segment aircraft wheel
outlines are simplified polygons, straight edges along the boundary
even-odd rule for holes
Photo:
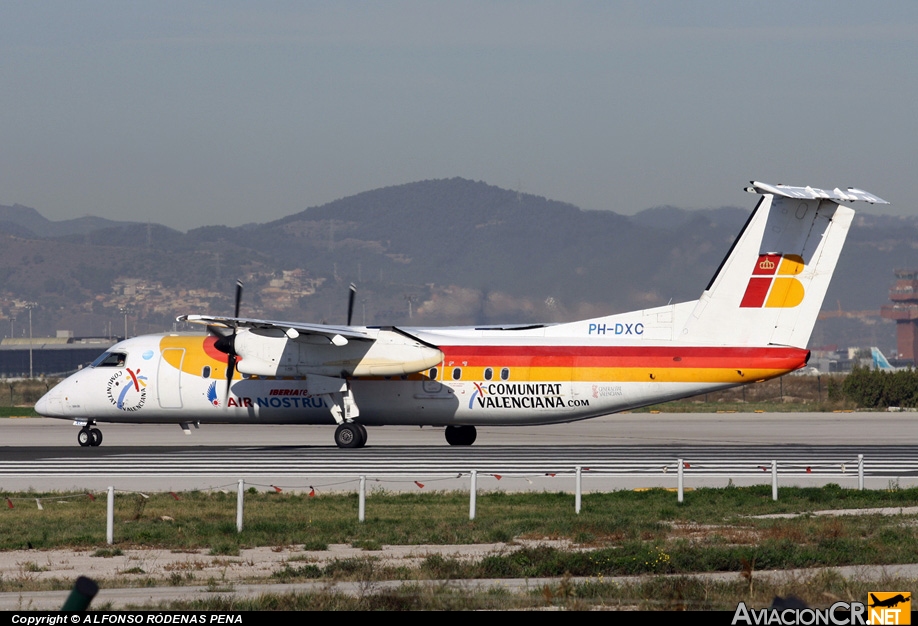
[[[340,448],[360,448],[365,441],[365,438],[361,437],[361,432],[358,424],[351,423],[346,422],[339,425],[336,430],[334,437],[336,445]]]
[[[101,445],[103,437],[101,430],[97,428],[91,428],[90,432],[92,440],[90,445],[94,447]]]
[[[475,426],[447,426],[445,430],[446,439],[449,444],[455,446],[469,446],[473,444],[477,436],[477,432]]]
[[[368,436],[367,430],[364,425],[357,423],[356,425],[360,431],[361,439],[359,447],[361,448],[365,446],[366,442],[367,442]]]
[[[81,447],[87,447],[92,445],[94,438],[89,428],[81,428],[78,432],[77,441]]]

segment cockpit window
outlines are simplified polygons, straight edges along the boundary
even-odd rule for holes
[[[105,352],[96,359],[91,365],[91,367],[123,367],[125,364],[127,353],[118,352]]]

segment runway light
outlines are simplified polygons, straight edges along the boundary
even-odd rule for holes
[[[14,507],[13,503],[12,503],[11,499],[7,498],[6,500],[9,509],[13,509]]]
[[[493,474],[493,475],[498,481],[501,480],[502,476],[499,474]]]
[[[308,495],[308,497],[312,498],[315,497],[315,490],[311,485],[310,487],[310,491]]]
[[[277,492],[275,493],[281,493],[282,491],[283,490],[279,487],[273,485],[269,485]]]
[[[811,467],[807,466],[806,469],[806,473],[810,473],[812,472]]]
[[[414,481],[414,482],[418,487],[422,489],[424,488],[424,484],[419,482],[420,481]]]
[[[89,498],[91,501],[95,501],[95,497],[91,492],[87,492],[86,494]]]
[[[551,477],[555,477],[556,475],[556,473],[547,473],[544,475]]]
[[[177,501],[181,500],[180,499],[176,492],[170,492],[170,495]]]

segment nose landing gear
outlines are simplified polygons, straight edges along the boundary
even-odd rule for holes
[[[103,437],[101,430],[92,426],[95,424],[88,424],[79,430],[77,437],[77,441],[81,447],[96,447],[101,445]]]

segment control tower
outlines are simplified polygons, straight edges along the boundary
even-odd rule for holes
[[[892,304],[881,307],[881,314],[883,318],[895,320],[897,324],[897,343],[898,359],[915,361],[918,354],[918,269],[900,269],[895,271],[896,283],[890,290],[890,298]]]

